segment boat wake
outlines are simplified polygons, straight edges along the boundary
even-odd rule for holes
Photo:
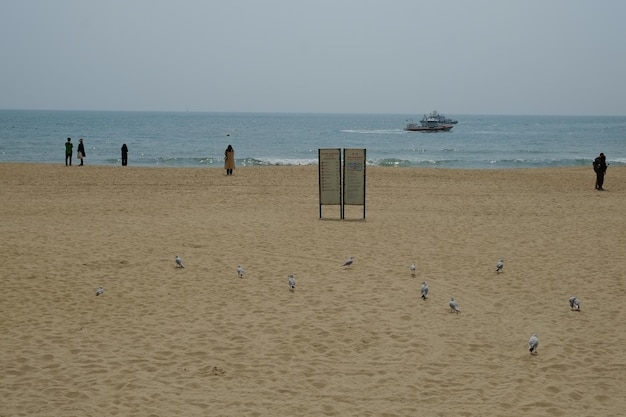
[[[343,133],[367,134],[405,134],[404,130],[400,129],[394,129],[388,130],[384,129],[382,130],[378,129],[374,130],[364,129],[344,129],[339,131]]]

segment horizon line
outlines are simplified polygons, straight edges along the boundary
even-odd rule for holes
[[[196,110],[156,110],[100,109],[60,109],[38,108],[0,108],[0,111],[22,111],[77,112],[142,113],[182,113],[205,114],[281,114],[304,115],[403,115],[401,116],[412,115],[429,114],[430,111],[425,113],[399,112],[319,112],[311,111],[307,112],[301,111],[218,111]],[[440,114],[460,116],[521,116],[544,117],[626,117],[626,114],[588,114],[578,113],[574,114],[562,113],[549,113],[545,114],[535,113],[456,113],[446,112],[442,113],[438,111]]]

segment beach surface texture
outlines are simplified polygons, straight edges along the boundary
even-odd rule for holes
[[[319,219],[318,166],[240,167],[229,177],[219,168],[149,168],[0,163],[0,247],[3,257],[0,303],[0,416],[255,416],[514,416],[618,416],[626,411],[626,314],[622,300],[626,291],[626,167],[609,167],[603,192],[594,190],[595,175],[591,167],[507,170],[468,170],[367,167],[366,220],[361,206],[347,206],[345,220],[339,220],[339,206],[324,206]],[[535,332],[540,342],[535,353],[529,354],[528,339]],[[568,300],[573,295],[580,300],[580,311],[571,309]],[[448,305],[453,296],[462,313],[454,314]],[[421,282],[428,281],[428,298],[421,299]],[[298,288],[291,292],[287,280],[293,273]],[[498,259],[504,260],[503,272],[495,273]],[[351,255],[355,259],[351,267],[341,267]],[[240,279],[236,270],[239,264],[246,272]],[[174,262],[177,255],[184,261],[184,269]]]

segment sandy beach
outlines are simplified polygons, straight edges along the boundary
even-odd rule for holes
[[[339,220],[339,206],[325,206],[319,219],[317,166],[238,167],[231,177],[222,169],[109,167],[32,164],[0,164],[1,249],[4,257],[0,298],[0,416],[255,416],[609,416],[626,415],[626,314],[623,308],[626,262],[626,167],[609,167],[603,192],[594,190],[594,172],[589,167],[512,170],[461,170],[367,167],[366,219],[362,221],[362,206],[347,207],[346,220]],[[530,355],[527,341],[535,331],[540,342],[537,355]],[[567,300],[574,294],[581,300],[582,311],[571,311]],[[462,313],[453,314],[447,304],[451,296],[457,300]],[[429,299],[420,299],[421,281],[429,282]],[[296,275],[296,291],[288,290],[287,275]],[[504,258],[504,272],[495,274],[497,259]],[[174,256],[181,255],[186,268],[176,268]],[[350,255],[356,259],[350,269],[341,266]],[[239,263],[246,270],[242,279],[236,275]],[[415,277],[408,270],[413,261],[417,265]],[[95,296],[97,287],[104,286],[104,295]]]

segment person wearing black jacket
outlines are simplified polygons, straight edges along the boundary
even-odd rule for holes
[[[82,137],[79,139],[79,144],[77,150],[77,155],[81,162],[80,161],[80,166],[84,166],[83,159],[86,157],[85,150]]]
[[[126,144],[125,143],[122,145],[121,152],[121,160],[122,166],[127,166],[128,160],[128,148]]]
[[[596,174],[596,179],[595,190],[604,190],[603,186],[605,174],[607,169],[606,157],[605,157],[604,153],[600,153],[599,156],[594,159],[593,165],[594,171]]]

